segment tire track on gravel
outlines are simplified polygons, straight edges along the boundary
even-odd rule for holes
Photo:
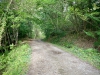
[[[32,50],[31,59],[28,72],[27,71],[27,75],[100,75],[100,70],[95,69],[95,68],[88,64],[84,62],[72,55],[56,47],[51,44],[40,41],[32,41],[30,45],[31,45]]]

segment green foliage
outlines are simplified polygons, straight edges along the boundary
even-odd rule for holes
[[[0,6],[2,7],[0,14],[1,14],[0,17],[0,46],[5,47],[6,50],[10,48],[10,44],[12,44],[16,45],[18,42],[18,40],[19,38],[32,37],[31,34],[32,36],[33,22],[33,17],[31,16],[34,10],[29,9],[29,7],[33,7],[33,3],[32,6],[31,3],[28,1],[24,0],[25,1],[21,0],[22,1],[18,0],[3,0],[0,2]],[[34,1],[30,0],[32,2]],[[27,6],[24,5],[27,4]],[[31,6],[29,6],[30,4]]]
[[[7,61],[7,59],[5,55],[0,54],[0,72],[7,66],[5,65]]]
[[[94,32],[92,31],[87,31],[89,32],[84,31],[86,34],[87,35],[91,37],[96,39],[96,41],[94,43],[94,47],[96,47],[98,49],[100,46],[100,31],[99,30]]]
[[[22,23],[21,24],[18,29],[19,29],[19,38],[30,37],[31,37],[32,33],[32,29],[33,27],[31,23],[31,25],[27,23],[24,22]]]
[[[62,0],[64,1],[56,0],[58,1],[54,0],[33,0],[28,1],[26,0],[9,0],[8,2],[4,1],[6,4],[6,6],[0,3],[3,8],[6,9],[6,13],[3,9],[1,11],[4,18],[6,18],[5,22],[2,22],[7,24],[5,24],[6,26],[4,30],[5,34],[5,35],[10,34],[9,38],[7,38],[5,39],[9,39],[10,37],[15,38],[9,43],[9,45],[13,43],[13,41],[17,42],[18,41],[18,37],[21,38],[28,37],[32,37],[32,35],[37,36],[38,33],[36,32],[41,32],[41,29],[45,32],[46,38],[48,38],[57,36],[59,36],[57,37],[66,35],[66,33],[79,33],[83,31],[83,30],[85,31],[90,30],[94,32],[99,30],[100,26],[99,28],[100,16],[100,11],[99,13],[100,5],[99,7],[100,2],[96,0],[94,1],[95,0],[88,1],[90,0],[84,1],[86,0]],[[84,32],[88,35],[94,38],[94,36],[92,32]],[[1,20],[3,20],[2,17]],[[6,38],[4,37],[3,35],[3,38]],[[33,28],[36,27],[38,28]],[[38,29],[39,27],[40,29]],[[2,32],[1,34],[3,34]],[[38,26],[35,26],[36,25]],[[16,37],[13,37],[14,36]]]
[[[12,49],[13,49],[13,45],[15,45],[18,43],[18,39],[22,39],[26,37],[35,39],[41,37],[39,36],[45,34],[47,40],[48,39],[52,38],[56,40],[53,40],[54,43],[59,42],[57,43],[61,45],[61,44],[65,47],[69,48],[73,48],[73,43],[66,40],[67,41],[61,41],[60,43],[61,37],[68,35],[66,36],[69,36],[68,33],[71,34],[81,33],[83,32],[90,37],[94,38],[96,41],[94,44],[94,45],[99,47],[100,45],[100,23],[100,1],[96,0],[57,0],[18,0],[3,0],[1,1],[0,2],[0,46],[2,46],[5,50]],[[12,57],[9,58],[12,62],[14,60],[13,57],[13,53],[12,55],[11,53]],[[4,74],[8,74],[12,69],[9,69],[7,73],[6,71]],[[15,64],[18,65],[20,65],[16,63],[18,61],[16,60]],[[74,53],[74,51],[79,52],[73,49],[72,49]],[[2,58],[5,58],[5,56],[2,56]],[[92,52],[94,51],[90,50],[88,50]],[[6,62],[5,60],[3,64]],[[2,68],[4,67],[6,66],[2,66]],[[81,52],[81,50],[78,51]],[[4,61],[2,59],[0,60]],[[11,68],[13,66],[12,64]],[[13,74],[17,72],[12,73]],[[88,53],[87,51],[86,53]],[[91,52],[90,54],[92,54]],[[8,60],[8,56],[7,58]],[[17,68],[16,66],[15,68]]]
[[[84,31],[86,34],[87,35],[93,38],[95,38],[95,33],[91,32],[93,31],[87,31],[89,32]]]
[[[25,44],[24,44],[22,45],[21,45],[15,48],[15,47],[11,50],[13,51],[11,51],[6,55],[0,55],[0,70],[5,69],[3,73],[3,75],[21,75],[25,74],[26,70],[27,72],[29,57],[30,57],[30,53],[31,51],[29,45]]]
[[[44,32],[46,36],[46,39],[52,38],[55,37],[53,38],[58,38],[62,36],[64,36],[68,33],[73,34],[77,34],[81,33],[80,34],[84,32],[87,36],[91,37],[96,40],[98,40],[95,42],[99,41],[99,36],[97,32],[99,29],[100,31],[100,25],[99,27],[100,19],[100,2],[97,0],[86,0],[88,1],[84,0],[62,0],[64,1],[57,0],[59,1],[54,0],[50,1],[52,0],[45,1],[47,0],[40,1],[42,0],[37,0],[35,1],[36,3],[36,8],[35,15],[39,16],[37,17],[35,16],[34,20],[37,25],[40,25],[41,28]]]

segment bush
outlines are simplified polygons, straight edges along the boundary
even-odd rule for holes
[[[5,72],[4,70],[3,75],[22,75],[26,72],[28,64],[29,57],[30,55],[30,50],[31,52],[29,45],[25,44],[19,46],[15,48],[14,48],[6,55],[5,56],[3,55],[0,56],[1,57],[0,60],[0,70],[5,69]]]

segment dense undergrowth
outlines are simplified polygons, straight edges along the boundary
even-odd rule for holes
[[[77,57],[78,57],[83,60],[89,63],[95,67],[99,69],[100,69],[100,52],[97,50],[93,48],[84,48],[76,46],[75,43],[73,43],[73,39],[71,39],[72,41],[69,42],[67,38],[66,39],[60,38],[55,37],[55,38],[50,39],[49,41],[57,46],[61,48],[64,48],[62,49],[73,54]],[[74,37],[74,39],[75,39],[75,38]],[[62,39],[63,39],[63,40],[62,41]]]
[[[28,67],[28,63],[30,55],[31,50],[28,44],[21,44],[23,45],[19,44],[19,46],[15,47],[9,52],[5,54],[0,54],[0,71],[3,73],[0,75],[24,75]]]

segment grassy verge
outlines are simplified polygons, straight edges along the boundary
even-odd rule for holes
[[[83,60],[90,63],[90,64],[99,69],[100,69],[100,52],[99,52],[96,50],[92,48],[84,49],[85,48],[80,48],[76,46],[71,42],[69,42],[65,40],[61,41],[60,39],[52,39],[51,43],[52,43],[61,48],[64,48],[62,49],[73,54]]]
[[[0,70],[4,69],[5,67],[5,69],[2,75],[24,75],[27,70],[28,66],[29,57],[30,57],[31,50],[28,44],[25,44],[21,45],[17,46],[19,47],[14,47],[7,55],[3,54],[5,55],[0,55]]]

